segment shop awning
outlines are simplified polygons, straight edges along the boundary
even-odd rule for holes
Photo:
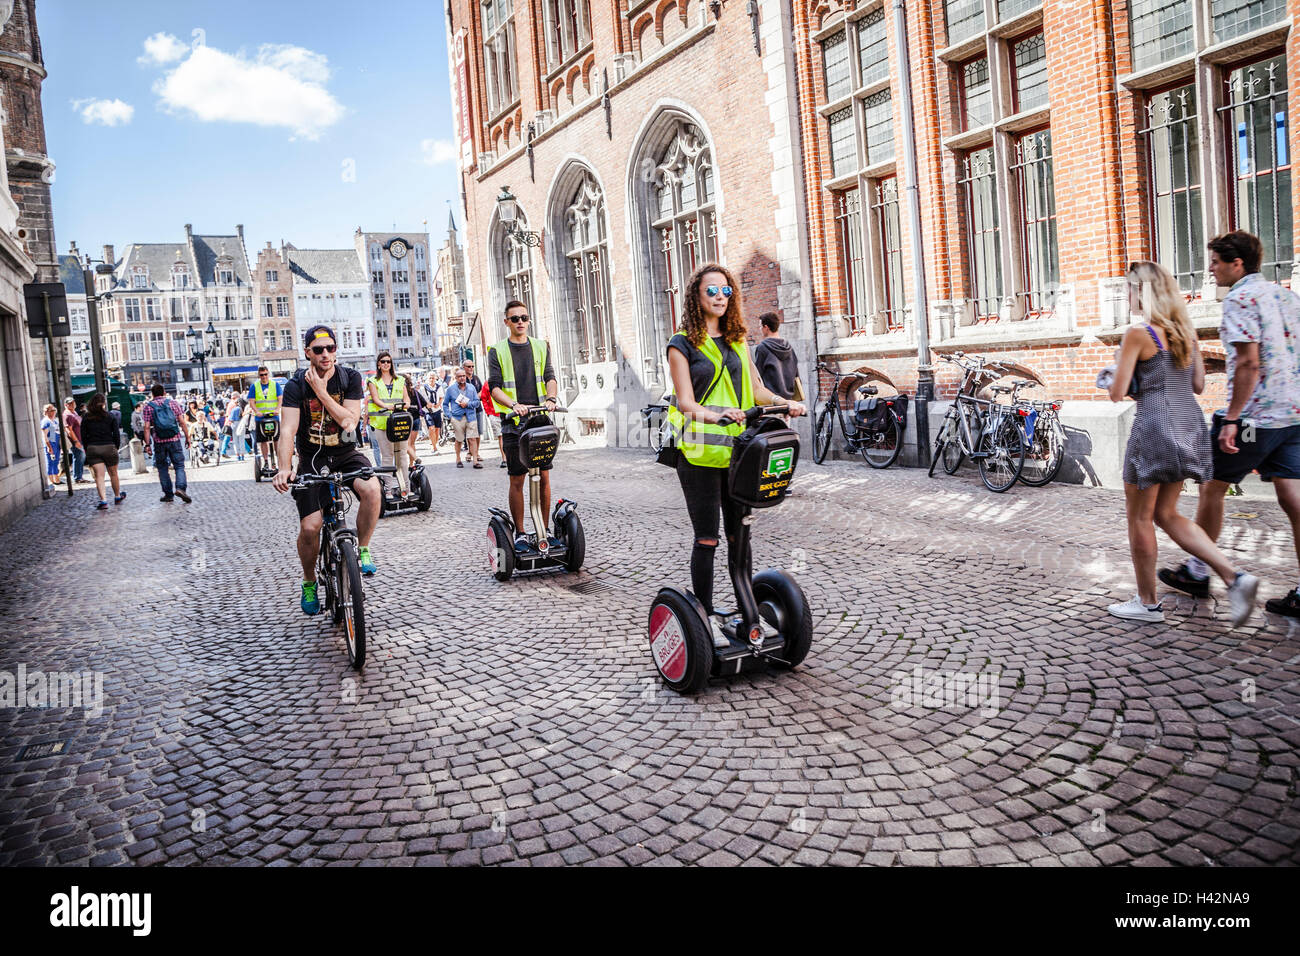
[[[220,368],[213,368],[212,375],[233,375],[257,373],[258,365],[243,366]]]

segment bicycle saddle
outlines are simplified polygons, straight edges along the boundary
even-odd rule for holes
[[[1008,385],[995,384],[990,386],[990,390],[995,393],[1009,393],[1013,391],[1013,387]]]
[[[858,391],[861,395],[866,396],[876,395],[879,389],[875,386],[869,385],[865,385],[858,388]]]

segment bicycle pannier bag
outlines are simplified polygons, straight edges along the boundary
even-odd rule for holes
[[[786,495],[798,461],[800,446],[798,435],[781,420],[773,417],[761,417],[734,440],[728,478],[729,490],[733,499],[752,508],[765,508],[780,504]]]

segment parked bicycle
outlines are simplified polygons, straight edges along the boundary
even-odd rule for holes
[[[355,529],[346,523],[346,516],[354,499],[345,484],[353,480],[367,480],[379,474],[396,474],[395,466],[369,467],[344,473],[301,474],[290,488],[304,489],[323,484],[328,486],[329,502],[323,513],[323,521],[317,563],[317,579],[324,592],[323,607],[330,612],[334,625],[345,624],[344,635],[349,662],[355,670],[363,668],[366,652],[365,601],[360,567],[357,555],[358,543]]]
[[[864,385],[855,390],[863,398],[855,403],[853,416],[847,418],[840,403],[840,381],[846,377],[824,363],[819,363],[816,370],[830,373],[834,378],[831,395],[814,415],[814,461],[819,464],[823,462],[831,446],[835,424],[838,420],[844,439],[846,453],[859,453],[867,464],[878,469],[892,465],[901,453],[903,427],[907,398],[903,394],[879,397],[877,386]]]
[[[1021,400],[1019,394],[1022,389],[1040,387],[1040,383],[1029,379],[1014,379],[1010,396],[1012,405],[1026,410],[1023,419],[1026,442],[1024,464],[1019,479],[1022,483],[1034,487],[1045,486],[1058,476],[1065,457],[1066,436],[1059,419],[1060,402]]]
[[[947,475],[954,474],[967,457],[976,463],[982,480],[991,491],[1002,493],[1016,483],[1023,469],[1026,441],[1021,421],[1027,410],[979,397],[976,392],[997,374],[986,368],[986,360],[981,357],[968,357],[960,351],[941,357],[963,369],[962,383],[940,426],[928,474],[933,477],[936,465],[941,463]],[[991,386],[995,395],[1011,391],[1013,386]]]
[[[642,423],[647,431],[650,449],[656,456],[660,453],[666,443],[670,428],[667,414],[669,405],[666,401],[647,405],[641,409]]]

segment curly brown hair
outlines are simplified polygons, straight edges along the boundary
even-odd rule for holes
[[[742,316],[741,297],[739,287],[729,270],[717,263],[706,263],[696,270],[689,281],[685,292],[681,330],[686,336],[691,345],[697,348],[701,347],[707,332],[707,325],[699,305],[699,292],[705,275],[716,272],[723,275],[733,291],[724,314],[719,321],[719,332],[728,344],[744,340],[748,332]]]

